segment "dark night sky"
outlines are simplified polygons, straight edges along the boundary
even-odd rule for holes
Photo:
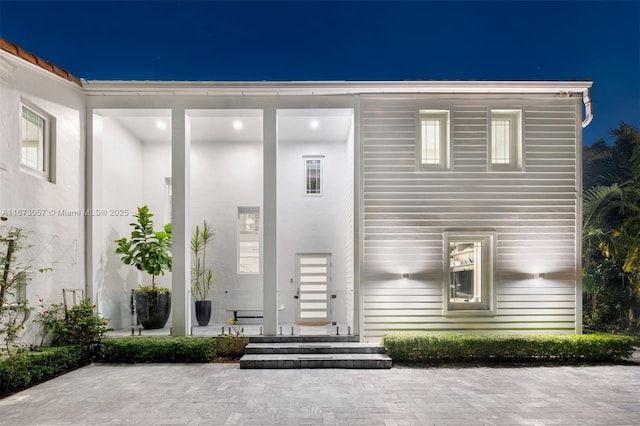
[[[375,1],[305,2],[138,1],[120,2],[82,1],[0,1],[0,35],[82,78],[125,80],[547,80],[593,80],[594,120],[584,133],[584,143],[589,144],[600,138],[608,138],[610,130],[623,121],[640,127],[640,1],[498,2]]]

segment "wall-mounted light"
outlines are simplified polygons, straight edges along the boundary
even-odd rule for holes
[[[404,280],[408,280],[409,278],[409,274],[405,273],[402,273],[400,276],[401,279]]]
[[[536,272],[532,274],[532,279],[540,280],[545,278],[545,274]]]

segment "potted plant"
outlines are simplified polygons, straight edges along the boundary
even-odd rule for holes
[[[206,249],[215,236],[212,226],[205,221],[201,228],[197,225],[191,237],[191,249],[193,254],[192,273],[192,293],[195,299],[195,309],[197,322],[201,326],[206,326],[210,322],[212,301],[208,299],[213,279],[213,273],[212,269],[206,266]]]
[[[171,270],[172,263],[171,252],[171,224],[165,225],[162,231],[154,231],[152,217],[147,206],[139,207],[136,216],[138,222],[129,224],[133,227],[129,240],[125,237],[115,241],[117,245],[116,253],[122,255],[123,264],[135,266],[138,270],[151,274],[151,285],[140,286],[135,292],[135,304],[138,320],[144,329],[156,329],[164,327],[169,318],[171,306],[171,289],[155,286],[155,277]]]

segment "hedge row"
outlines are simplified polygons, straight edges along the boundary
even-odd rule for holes
[[[573,335],[534,335],[530,336],[512,335],[426,334],[394,334],[383,337],[383,343],[394,362],[407,363],[477,362],[520,362],[543,361],[564,361],[593,362],[616,361],[630,356],[634,350],[633,346],[638,343],[637,338],[626,336],[617,336],[601,334]]]
[[[110,338],[103,341],[100,357],[97,361],[109,363],[136,363],[153,362],[176,363],[195,363],[208,362],[216,356],[216,338],[212,337],[124,337],[122,338]]]
[[[31,384],[47,380],[88,363],[90,358],[81,346],[63,346],[61,347],[44,347],[20,352],[11,357],[0,360],[0,394],[11,392],[25,388]]]

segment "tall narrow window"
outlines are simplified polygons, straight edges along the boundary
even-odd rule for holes
[[[449,259],[448,276],[448,310],[489,310],[491,306],[492,272],[492,235],[477,233],[451,233],[447,233],[446,244]]]
[[[322,157],[307,157],[304,159],[305,163],[305,195],[322,195]]]
[[[492,110],[491,115],[491,163],[493,169],[519,169],[521,165],[522,138],[521,133],[521,111],[517,110]]]
[[[48,148],[47,131],[47,119],[42,115],[23,105],[21,117],[21,164],[33,170],[43,173],[47,173],[46,157]]]
[[[449,167],[449,111],[444,111],[420,110],[420,142],[418,152],[418,165],[425,169],[429,169],[433,168],[440,169],[445,169]]]
[[[245,274],[256,274],[260,273],[260,216],[259,207],[238,207],[238,273]]]

